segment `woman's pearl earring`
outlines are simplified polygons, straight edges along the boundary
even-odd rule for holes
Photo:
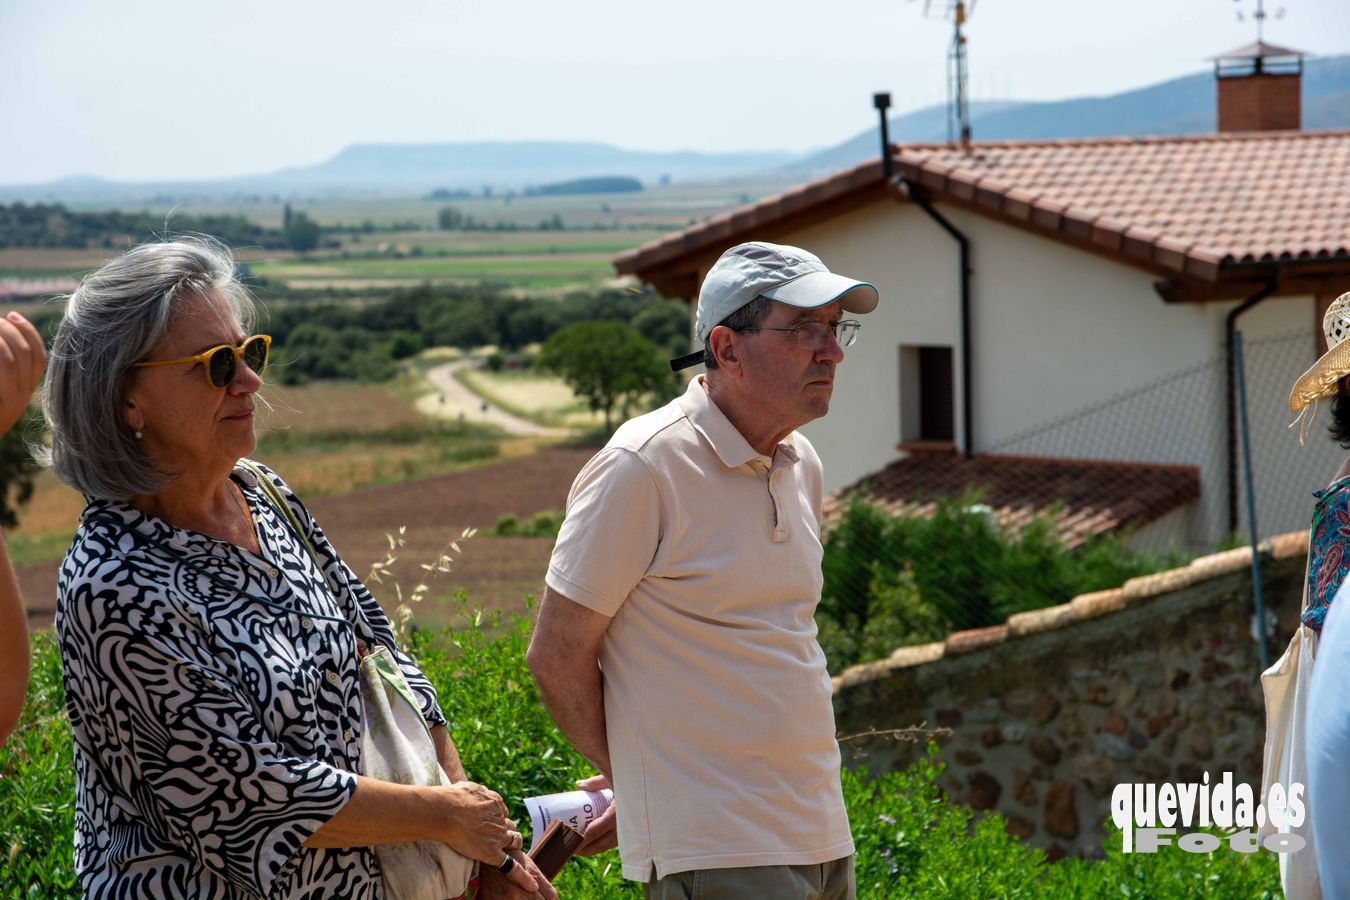
[[[137,440],[141,440],[143,437],[143,432],[139,430],[134,432],[134,435]]]

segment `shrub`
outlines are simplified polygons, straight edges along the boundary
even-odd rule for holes
[[[831,672],[860,660],[885,656],[897,647],[939,639],[952,629],[981,627],[1001,623],[1014,613],[1064,603],[1078,594],[1118,586],[1129,578],[1181,564],[1176,559],[1151,557],[1132,552],[1116,534],[1092,538],[1073,550],[1064,546],[1055,527],[1056,510],[1038,516],[1019,531],[998,527],[976,493],[939,500],[930,516],[893,516],[879,507],[854,498],[826,535],[823,565],[824,587],[817,619]]]
[[[50,898],[80,896],[73,865],[74,794],[73,741],[65,710],[58,649],[51,633],[38,633],[32,638],[32,672],[24,708],[18,727],[5,747],[0,747],[0,881],[8,895]]]
[[[507,513],[499,516],[490,533],[497,536],[543,537],[555,538],[560,530],[564,516],[560,510],[545,510],[537,513],[526,522],[522,522],[519,517],[512,513]]]
[[[845,769],[841,781],[855,841],[858,893],[861,898],[911,897],[938,898],[999,897],[1106,898],[1277,897],[1277,856],[1264,850],[1249,856],[1223,848],[1211,854],[1189,854],[1172,847],[1151,855],[1121,855],[1119,837],[1107,838],[1103,861],[1072,860],[1050,865],[1039,851],[1008,835],[1000,816],[978,814],[943,797],[937,783],[941,770],[932,744],[927,757],[904,771],[871,778],[860,770]],[[565,741],[545,710],[523,659],[530,635],[528,618],[472,610],[460,592],[459,628],[411,634],[409,648],[436,687],[469,776],[498,790],[528,833],[523,797],[569,789],[575,779],[592,774],[589,764]],[[33,677],[23,717],[8,746],[0,749],[0,844],[0,882],[7,896],[78,897],[72,857],[73,791],[72,744],[61,691],[58,653],[50,634],[33,637]],[[568,863],[556,885],[564,898],[640,897],[640,887],[621,878],[616,851]]]

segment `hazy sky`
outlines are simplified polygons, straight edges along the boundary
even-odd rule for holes
[[[261,172],[322,161],[350,143],[538,139],[591,140],[650,150],[805,149],[834,144],[875,123],[870,94],[889,89],[897,112],[943,101],[950,26],[935,13],[925,19],[923,0],[786,0],[740,4],[726,0],[461,2],[457,0],[174,0],[0,0],[0,183],[26,183],[79,173],[134,180],[209,177]],[[1116,92],[1208,68],[1207,57],[1254,40],[1254,26],[1237,21],[1257,0],[979,0],[968,27],[972,95],[976,98],[1049,99]],[[1350,52],[1350,0],[1270,0],[1266,39],[1323,56]]]

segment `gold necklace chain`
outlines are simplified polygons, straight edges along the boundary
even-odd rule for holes
[[[247,532],[248,548],[260,553],[253,517],[241,486],[235,484],[237,494],[236,498],[246,526]]]

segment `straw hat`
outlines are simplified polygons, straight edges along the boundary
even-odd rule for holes
[[[1337,393],[1339,381],[1350,373],[1350,312],[1350,292],[1342,294],[1330,304],[1324,316],[1323,327],[1328,350],[1305,372],[1295,381],[1289,399],[1289,411],[1300,413],[1292,425],[1304,421],[1300,430],[1301,443],[1315,416],[1317,400]]]

